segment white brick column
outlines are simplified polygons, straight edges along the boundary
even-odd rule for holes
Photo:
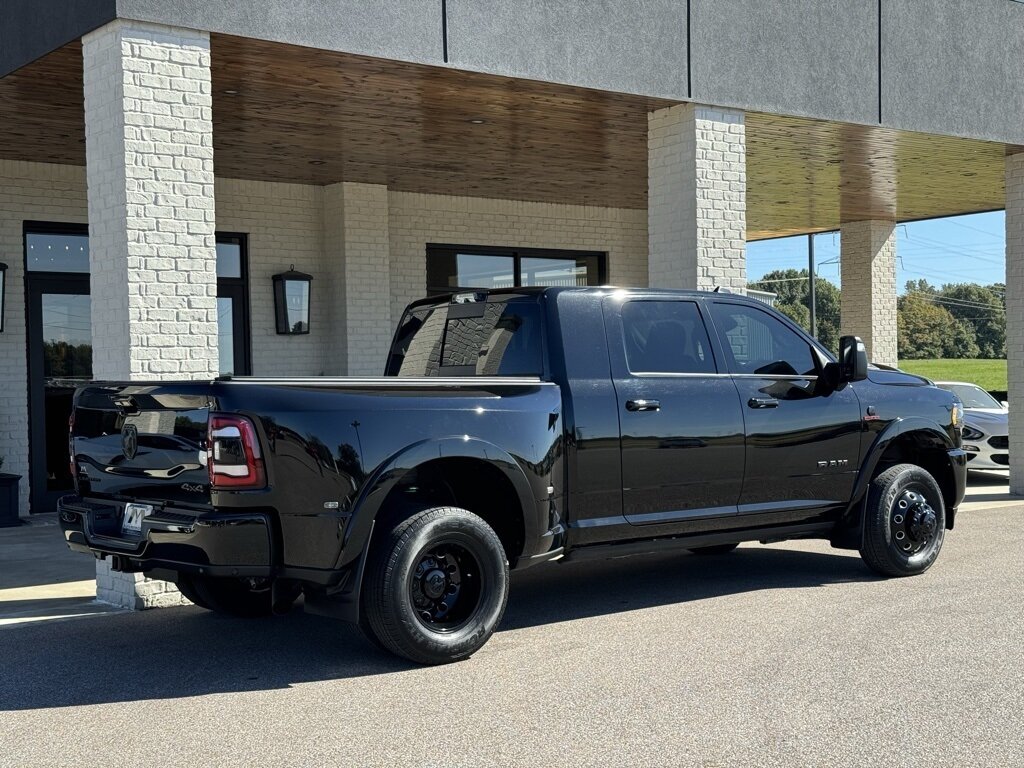
[[[218,373],[214,189],[209,35],[203,32],[117,20],[83,37],[83,59],[92,311],[93,375],[98,379],[210,378]],[[180,603],[182,599],[171,585],[113,572],[102,561],[97,568],[98,598],[133,608]]]
[[[894,221],[870,220],[841,224],[841,334],[860,336],[865,343],[870,361],[894,367],[898,363],[897,344],[896,235]]]
[[[1005,188],[1006,298],[1006,343],[1008,386],[1010,451],[1010,493],[1024,496],[1024,154],[1014,154],[1006,158]]]
[[[327,186],[324,190],[324,250],[329,272],[330,300],[329,318],[331,336],[326,353],[325,372],[331,375],[382,376],[393,331],[391,314],[389,222],[388,191],[385,185],[344,182]]]
[[[744,112],[693,104],[679,104],[648,113],[648,176],[649,284],[653,287],[709,290],[719,286],[742,292],[746,286],[745,246],[746,242],[746,212],[745,125]]]

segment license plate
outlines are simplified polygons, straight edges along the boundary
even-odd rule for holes
[[[122,526],[122,532],[136,534],[141,533],[143,519],[151,514],[154,506],[146,504],[128,503],[125,508]]]

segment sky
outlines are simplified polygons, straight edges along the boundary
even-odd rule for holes
[[[986,285],[1005,281],[1005,245],[1004,212],[993,212],[902,224],[897,227],[897,284],[899,293],[903,294],[906,281],[924,279],[935,285],[960,282],[974,282]],[[748,280],[753,282],[768,272],[780,269],[807,269],[807,236],[752,242],[747,245]],[[838,232],[815,235],[815,253],[818,275],[839,285],[840,236]]]

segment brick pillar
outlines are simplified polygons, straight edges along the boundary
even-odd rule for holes
[[[331,337],[328,343],[325,371],[328,375],[379,376],[383,374],[387,353],[394,328],[390,308],[390,260],[388,191],[385,185],[345,182],[326,186],[324,192],[324,248],[328,269],[331,303],[329,310]]]
[[[897,365],[896,254],[895,222],[891,221],[872,220],[841,224],[841,334],[860,336],[865,343],[870,361],[891,366]]]
[[[679,104],[648,113],[648,171],[649,282],[652,287],[712,290],[719,285],[739,292],[746,288],[745,248],[746,240],[746,212],[745,125],[744,112],[693,104]]]
[[[1006,295],[1006,344],[1008,383],[1010,453],[1010,493],[1024,496],[1024,154],[1014,154],[1006,158],[1005,191]]]
[[[209,35],[203,32],[117,20],[83,37],[83,62],[92,310],[93,372],[96,379],[140,380],[216,377],[218,370],[214,189]],[[182,602],[173,585],[110,572],[105,561],[97,567],[98,598],[134,609]]]

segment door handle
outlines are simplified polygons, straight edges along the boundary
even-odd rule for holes
[[[660,401],[656,400],[647,400],[639,399],[637,400],[628,400],[626,403],[626,409],[631,412],[650,411],[660,411]]]
[[[753,397],[748,400],[748,406],[754,409],[775,408],[779,406],[779,400],[775,398],[765,397]]]

